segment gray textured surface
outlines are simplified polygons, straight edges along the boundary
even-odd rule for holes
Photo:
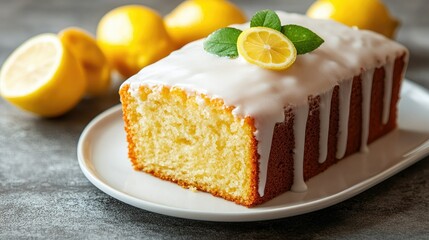
[[[47,120],[38,118],[14,108],[1,99],[0,104],[0,239],[31,238],[65,238],[88,239],[156,238],[171,239],[206,238],[217,239],[232,238],[315,239],[338,238],[373,239],[427,239],[429,235],[429,162],[427,158],[380,184],[351,199],[323,210],[299,216],[272,221],[249,223],[212,223],[173,218],[152,213],[132,207],[108,196],[89,183],[81,172],[77,163],[76,148],[79,135],[88,122],[99,113],[119,102],[116,92],[112,90],[111,94],[100,99],[84,100],[75,110],[60,118]],[[36,34],[44,32],[56,32],[67,26],[81,26],[94,33],[98,21],[104,13],[116,6],[122,5],[130,1],[98,0],[94,1],[40,0],[36,1],[26,0],[0,0],[0,63],[23,41]],[[425,0],[410,1],[392,0],[387,2],[393,13],[402,20],[402,28],[397,38],[411,49],[411,60],[407,77],[429,88],[429,3]],[[311,1],[292,1],[277,0],[255,1],[236,0],[249,14],[260,8],[284,9],[289,11],[304,12]],[[157,9],[164,14],[173,8],[180,0],[136,1]]]

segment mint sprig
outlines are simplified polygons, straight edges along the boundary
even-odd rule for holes
[[[321,37],[309,29],[299,25],[291,24],[282,26],[280,19],[274,11],[268,9],[259,11],[253,16],[250,23],[250,27],[265,27],[273,29],[283,33],[295,46],[298,55],[306,54],[313,51],[322,45],[324,41]],[[226,27],[227,28],[222,28],[210,34],[204,42],[204,48],[206,51],[221,57],[237,58],[239,54],[237,48],[237,41],[242,31],[236,28]]]
[[[238,29],[234,28],[226,27],[228,28],[222,28],[210,34],[204,42],[204,49],[208,52],[215,54],[221,57],[227,57],[234,58],[238,57],[237,40],[242,31]]]
[[[281,23],[280,19],[276,13],[273,11],[268,9],[266,10],[262,10],[257,12],[252,18],[250,23],[250,27],[266,27],[271,28],[278,31],[281,31]]]
[[[297,54],[300,55],[311,52],[318,48],[320,45],[324,43],[324,40],[315,33],[312,31],[304,27],[297,25],[292,24],[288,25],[282,26],[281,32],[288,38],[289,38],[294,45],[297,51]]]

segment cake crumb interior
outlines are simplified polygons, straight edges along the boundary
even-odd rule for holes
[[[133,96],[128,92],[124,95],[127,103],[124,107],[126,122],[134,124],[125,124],[130,134],[130,139],[134,146],[140,146],[132,149],[130,155],[135,168],[152,174],[158,177],[178,183],[187,188],[196,188],[241,203],[251,202],[256,185],[252,180],[256,173],[255,160],[255,148],[252,124],[246,119],[235,116],[232,112],[232,108],[225,107],[223,101],[216,99],[211,99],[204,95],[192,95],[179,88],[140,86],[137,96]]]

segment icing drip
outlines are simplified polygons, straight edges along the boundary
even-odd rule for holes
[[[343,158],[345,154],[347,146],[348,132],[349,114],[351,93],[352,89],[353,79],[351,79],[342,82],[339,86],[339,125],[337,141],[337,147],[336,158],[339,159]]]
[[[382,122],[384,125],[388,122],[390,114],[390,110],[392,93],[393,75],[394,65],[394,61],[388,61],[384,67],[385,71],[384,93],[383,109]]]
[[[360,151],[363,152],[368,152],[368,148],[367,143],[369,132],[370,113],[371,97],[372,85],[373,81],[373,77],[375,69],[371,69],[366,71],[361,74],[362,90],[362,127],[361,144]]]
[[[327,155],[328,144],[329,130],[330,121],[331,103],[333,88],[332,89],[325,93],[320,96],[320,106],[319,110],[320,114],[320,128],[319,149],[319,163],[322,163],[326,161]]]
[[[294,156],[294,179],[293,184],[291,190],[297,192],[303,192],[307,190],[307,187],[304,180],[303,167],[304,161],[304,157],[305,137],[307,121],[309,112],[309,107],[308,103],[303,105],[295,108],[294,113],[294,124],[293,128],[295,141]]]
[[[266,161],[259,161],[259,177],[258,192],[261,197],[264,196],[264,193],[266,182],[267,177],[268,161],[271,148],[272,138],[275,125],[275,121],[274,123],[269,121],[265,123],[257,123],[257,129],[259,129],[255,134],[256,138],[258,141],[258,152],[260,155],[260,159],[264,159]]]

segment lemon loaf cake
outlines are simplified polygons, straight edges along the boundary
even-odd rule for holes
[[[408,59],[408,50],[401,45],[376,33],[350,28],[332,21],[311,19],[301,15],[277,12],[283,24],[297,24],[309,28],[323,38],[325,43],[313,52],[300,56],[287,71],[270,71],[251,64],[240,58],[232,59],[215,56],[203,50],[203,40],[191,43],[156,63],[145,68],[122,84],[120,92],[128,144],[128,154],[134,168],[186,187],[201,190],[248,207],[258,205],[287,191],[307,191],[305,181],[323,171],[344,157],[359,151],[367,151],[367,145],[395,128],[400,85]],[[249,24],[238,26],[245,29]]]

